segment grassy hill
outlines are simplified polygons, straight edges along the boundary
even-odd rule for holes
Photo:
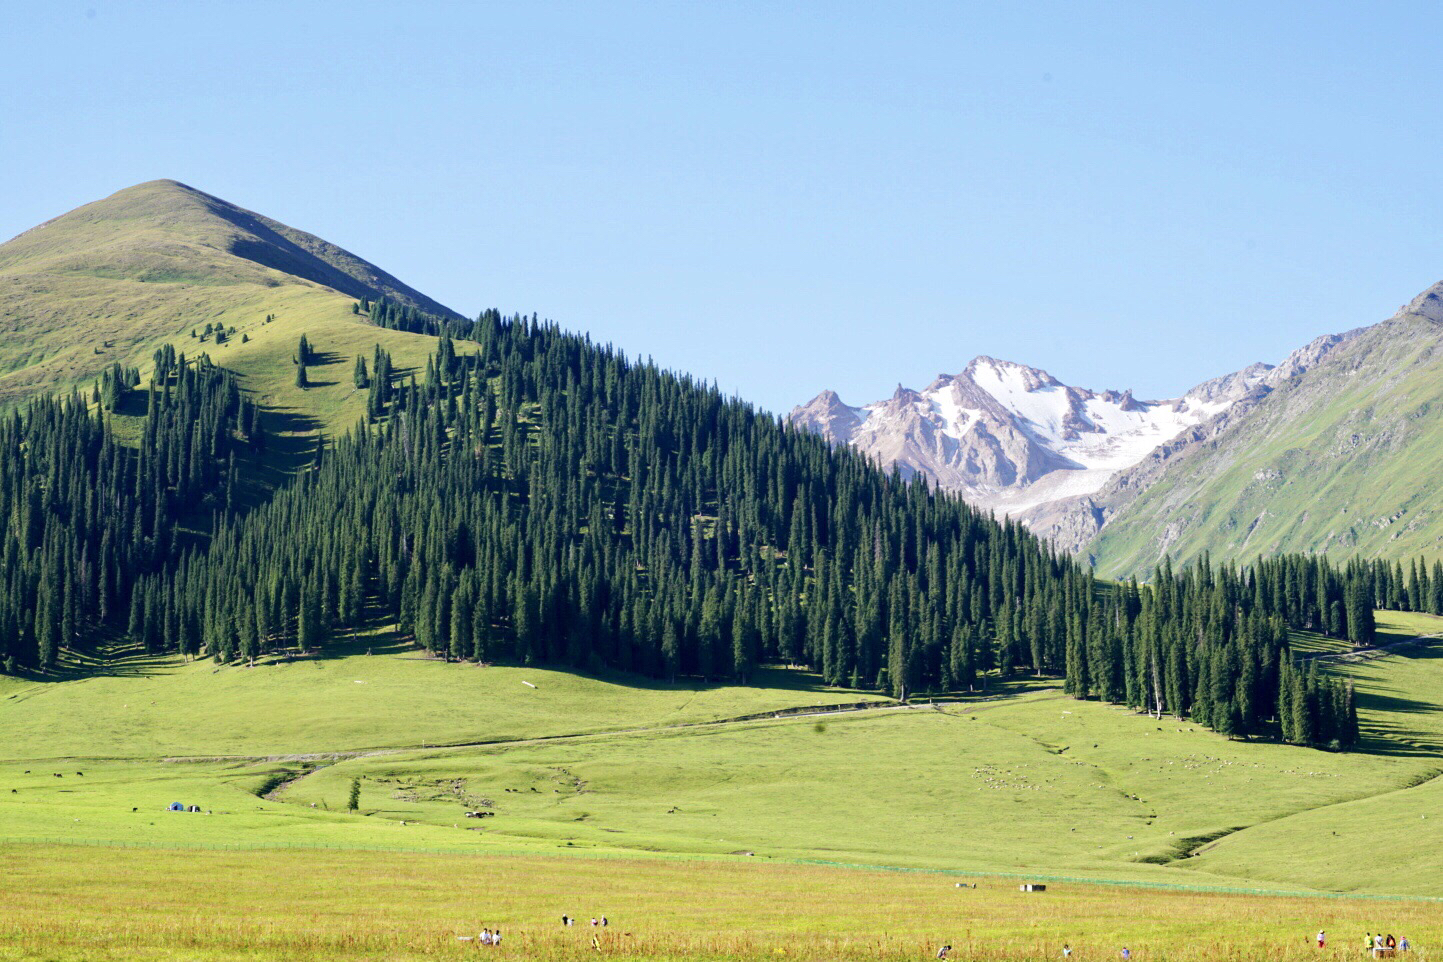
[[[364,398],[351,387],[350,365],[356,353],[368,353],[377,342],[393,353],[398,370],[420,366],[434,349],[433,338],[379,329],[351,311],[355,300],[383,296],[440,316],[459,316],[366,261],[323,240],[174,181],[157,180],[132,187],[61,216],[0,245],[0,406],[39,393],[86,385],[113,361],[146,369],[154,349],[168,342],[192,356],[202,350],[241,375],[244,386],[274,413],[278,431],[345,431],[364,411]],[[295,387],[291,357],[303,332],[323,355],[321,366],[311,374],[316,386],[306,392]],[[213,323],[236,327],[235,337],[221,346],[191,338],[190,330]]]
[[[1443,548],[1443,513],[1437,499],[1433,465],[1443,437],[1443,285],[1426,292],[1396,316],[1333,350],[1321,363],[1283,385],[1214,439],[1185,450],[1164,470],[1158,481],[1117,514],[1087,549],[1105,574],[1147,573],[1165,552],[1184,562],[1207,551],[1217,558],[1245,559],[1281,551],[1392,558],[1437,557]]]

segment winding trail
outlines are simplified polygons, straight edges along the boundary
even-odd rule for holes
[[[1427,647],[1429,643],[1443,638],[1443,632],[1406,639],[1386,645],[1335,652],[1318,652],[1308,653],[1298,656],[1298,661],[1322,661],[1333,660],[1344,663],[1360,663],[1379,659],[1404,649],[1416,647]]]
[[[617,736],[706,729],[827,716],[900,712],[948,712],[946,707],[971,706],[970,711],[984,711],[1003,703],[1026,699],[1038,700],[1064,697],[1059,687],[1017,694],[1009,693],[978,698],[905,703],[887,701],[795,707],[714,720],[534,736],[510,737],[438,744],[430,743],[393,747],[290,754],[242,755],[165,756],[158,760],[164,763],[271,762],[337,762],[352,759],[421,751],[436,752],[492,747],[533,745],[552,742],[603,739]]]

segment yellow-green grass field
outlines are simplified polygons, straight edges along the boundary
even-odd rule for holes
[[[1171,719],[1156,721],[1113,706],[1076,702],[1048,691],[990,703],[849,714],[826,719],[784,719],[714,727],[364,756],[323,767],[290,785],[278,796],[300,806],[344,807],[353,777],[361,780],[360,810],[369,817],[480,833],[504,847],[516,842],[718,855],[748,851],[759,857],[1214,884],[1255,884],[1246,864],[1206,873],[1189,853],[1230,832],[1415,784],[1431,770],[1412,759],[1373,754],[1335,754],[1255,742],[1232,741]],[[1420,892],[1439,883],[1434,874],[1374,890]],[[1335,891],[1357,887],[1344,871],[1308,885]],[[1285,863],[1290,853],[1279,849],[1270,856]],[[495,813],[468,820],[466,810]]]
[[[1393,648],[1386,657],[1334,665],[1355,680],[1360,692],[1360,723],[1369,736],[1367,748],[1381,756],[1403,759],[1421,767],[1418,786],[1403,791],[1381,792],[1349,803],[1320,808],[1287,819],[1263,823],[1230,836],[1195,860],[1202,869],[1232,874],[1242,871],[1259,879],[1317,885],[1336,878],[1351,878],[1361,890],[1443,893],[1443,777],[1443,642]],[[1443,618],[1381,611],[1379,645],[1394,645],[1416,635],[1436,634],[1443,625]],[[1285,862],[1272,857],[1278,851],[1289,853]]]
[[[1060,958],[1065,944],[1078,960],[1117,959],[1125,946],[1136,960],[1357,959],[1365,932],[1383,931],[1410,938],[1416,959],[1427,960],[1443,935],[1438,902],[1249,896],[1099,885],[1051,884],[1044,893],[1021,893],[1013,881],[981,877],[716,861],[538,856],[435,856],[350,852],[187,852],[0,846],[0,958],[62,962],[258,960],[403,960],[497,957],[536,959],[928,959],[945,943],[962,959],[1021,960]],[[459,939],[486,927],[503,931],[502,946],[488,949]],[[1329,933],[1330,946],[1321,953],[1311,941],[1320,927]],[[589,919],[605,915],[610,925],[593,930]],[[561,926],[564,913],[579,920],[571,929]]]

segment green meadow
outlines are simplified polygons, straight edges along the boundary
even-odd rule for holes
[[[803,706],[884,700],[874,694],[822,687],[815,676],[799,671],[761,671],[754,686],[668,684],[625,675],[597,677],[532,667],[484,666],[441,662],[381,632],[332,647],[330,656],[318,658],[264,658],[251,668],[242,663],[222,667],[209,660],[185,662],[180,656],[132,656],[71,665],[63,680],[31,681],[0,675],[0,726],[12,736],[0,754],[13,758],[84,756],[146,760],[174,756],[269,756],[498,741],[709,721]]]
[[[1443,756],[1443,651],[1424,640],[1370,660],[1324,659],[1326,670],[1347,673],[1357,682],[1366,737],[1363,752],[1337,753],[1224,737],[1184,721],[1066,697],[1048,682],[1019,680],[980,695],[902,706],[858,692],[825,688],[807,673],[772,668],[752,687],[651,684],[527,668],[444,663],[374,633],[327,657],[226,666],[167,657],[119,657],[71,667],[67,681],[0,680],[0,723],[10,735],[0,766],[0,837],[146,845],[343,847],[458,852],[554,851],[843,863],[1233,887],[1416,894],[1439,892],[1443,865],[1435,856],[1442,817],[1430,818]],[[1443,619],[1380,612],[1384,645],[1436,632]],[[200,806],[201,814],[165,812],[174,801]],[[1331,647],[1303,637],[1298,647],[1326,655]],[[358,811],[347,811],[352,782],[360,788]],[[868,702],[870,710],[825,711]]]
[[[1336,934],[1327,956],[1352,954],[1365,929],[1408,933],[1423,957],[1440,935],[1436,903],[1405,898],[1442,895],[1443,644],[1431,641],[1443,618],[1379,612],[1386,656],[1356,660],[1336,644],[1301,636],[1297,647],[1358,684],[1365,748],[1344,754],[1223,737],[1186,722],[1068,698],[1046,680],[1018,680],[981,695],[905,705],[824,686],[804,672],[770,668],[755,687],[647,684],[528,668],[444,664],[374,633],[324,658],[264,661],[251,668],[129,655],[70,665],[61,680],[0,679],[0,872],[0,959],[421,959],[478,952],[458,936],[499,925],[509,936],[497,953],[555,960],[607,954],[636,959],[923,958],[948,941],[972,959],[1055,958],[1065,942],[1082,958],[1113,958],[1125,943],[1138,959],[1304,958],[1319,926]],[[593,946],[590,928],[562,929],[559,916],[612,918]],[[1047,893],[1018,893],[1020,879],[1047,880]],[[171,801],[200,806],[200,813],[166,811]],[[352,783],[360,786],[357,811],[347,810]]]

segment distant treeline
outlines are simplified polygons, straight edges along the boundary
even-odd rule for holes
[[[489,311],[473,322],[441,320],[384,301],[363,305],[375,322],[441,338],[423,379],[399,380],[384,350],[356,360],[354,383],[369,393],[368,418],[267,503],[247,513],[234,511],[235,457],[265,443],[256,411],[210,361],[159,356],[139,447],[118,445],[81,397],[39,403],[0,422],[0,526],[5,541],[0,643],[7,671],[53,665],[61,645],[82,645],[103,632],[125,632],[148,648],[245,661],[286,646],[313,648],[371,622],[391,622],[439,657],[746,681],[761,662],[808,665],[829,684],[883,690],[899,697],[967,690],[1018,672],[1064,676],[1070,693],[1185,716],[1226,733],[1347,747],[1358,737],[1352,692],[1314,669],[1294,668],[1287,641],[1289,627],[1371,642],[1374,599],[1431,601],[1440,571],[1406,580],[1393,566],[1353,564],[1339,570],[1320,558],[1287,556],[1242,569],[1198,564],[1176,573],[1164,565],[1147,585],[1100,586],[1086,569],[1010,521],[997,521],[917,479],[909,480],[701,384],[528,318]],[[178,537],[185,518],[214,519],[211,541]],[[124,371],[106,381],[126,391]]]

